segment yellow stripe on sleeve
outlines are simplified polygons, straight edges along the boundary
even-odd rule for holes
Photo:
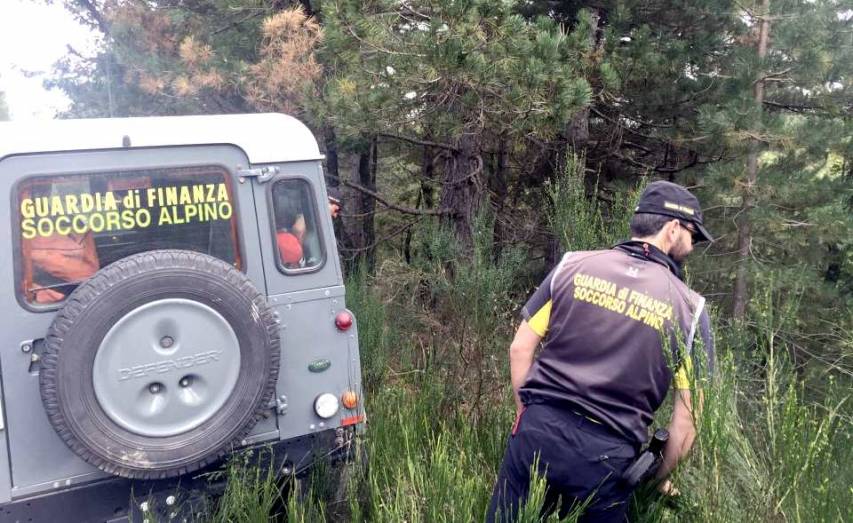
[[[528,321],[528,324],[535,333],[541,337],[545,337],[546,333],[547,333],[552,305],[552,301],[548,300]]]
[[[683,359],[682,363],[679,367],[674,375],[673,381],[675,389],[684,390],[689,390],[691,387],[691,380],[693,371],[691,358],[688,356]]]

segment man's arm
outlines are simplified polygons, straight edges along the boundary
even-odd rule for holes
[[[510,362],[511,379],[517,411],[521,412],[522,404],[519,397],[519,390],[523,384],[532,365],[536,348],[541,341],[542,337],[533,330],[528,323],[527,320],[523,320],[516,333],[509,350]]]
[[[673,411],[668,430],[670,435],[663,453],[663,461],[657,473],[659,479],[665,478],[675,467],[680,460],[686,457],[695,439],[696,433],[694,424],[691,394],[690,390],[684,389],[675,390]]]
[[[526,303],[522,310],[523,320],[516,333],[510,347],[510,362],[511,380],[518,414],[522,410],[522,405],[519,395],[519,389],[522,387],[532,365],[536,348],[540,342],[547,334],[552,304],[551,297],[551,282],[559,266],[551,271]]]
[[[664,450],[663,461],[656,475],[657,479],[663,480],[672,472],[680,460],[684,459],[690,451],[696,437],[695,420],[700,416],[703,400],[701,384],[713,375],[715,366],[714,344],[709,313],[704,307],[699,316],[699,342],[704,350],[704,359],[697,369],[693,366],[694,353],[687,358],[676,373],[674,380],[675,387],[673,411],[669,427],[670,437]],[[671,482],[667,479],[659,484],[658,489],[665,494],[676,494]],[[691,390],[695,390],[697,402],[694,406]],[[696,349],[696,344],[691,348]]]

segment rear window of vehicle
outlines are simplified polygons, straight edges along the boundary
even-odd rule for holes
[[[132,254],[159,249],[181,249],[210,254],[242,270],[237,233],[235,205],[230,176],[226,170],[217,166],[203,166],[55,176],[33,177],[22,181],[17,188],[18,219],[16,225],[19,248],[17,252],[21,293],[27,303],[35,305],[55,304],[64,300],[71,291],[102,267]]]
[[[311,272],[320,268],[326,259],[321,239],[318,216],[314,200],[314,194],[308,182],[302,179],[286,179],[274,182],[271,193],[274,215],[276,242],[278,254],[278,266],[284,273],[294,273]]]

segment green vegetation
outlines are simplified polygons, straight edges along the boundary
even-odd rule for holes
[[[330,503],[322,487],[289,499],[291,520],[308,521],[344,514],[356,520],[394,521],[477,520],[484,510],[512,415],[506,352],[521,303],[566,250],[601,248],[624,238],[637,187],[645,180],[668,179],[693,188],[703,203],[708,227],[719,241],[699,248],[687,268],[688,281],[714,305],[719,359],[716,381],[703,387],[706,397],[695,453],[675,477],[682,494],[673,507],[645,491],[637,494],[633,514],[638,521],[843,521],[853,503],[851,449],[853,362],[853,82],[852,15],[845,1],[734,0],[638,1],[349,0],[297,1],[245,0],[108,2],[97,0],[64,5],[106,37],[95,57],[70,57],[58,66],[51,83],[74,101],[68,116],[116,116],[277,110],[295,114],[314,130],[325,153],[328,183],[344,188],[345,211],[337,233],[350,277],[348,300],[358,319],[370,424],[364,443],[370,465],[348,493],[348,504]],[[238,510],[249,490],[231,489],[220,520],[253,521]]]
[[[464,257],[445,229],[425,230],[411,271],[390,258],[380,265],[376,277],[357,272],[348,281],[348,305],[357,313],[367,396],[368,429],[360,444],[368,459],[366,469],[355,466],[348,473],[346,501],[335,503],[320,494],[323,479],[303,482],[315,490],[289,497],[287,521],[353,520],[390,522],[477,521],[484,515],[513,416],[506,355],[516,311],[535,280],[511,277],[524,273],[513,250],[494,260],[480,257],[492,235],[477,233],[473,257]],[[718,360],[714,382],[703,386],[705,398],[695,450],[674,477],[682,496],[667,501],[648,488],[637,491],[632,508],[632,521],[752,522],[757,521],[844,521],[853,502],[851,461],[853,457],[849,375],[828,368],[819,392],[791,366],[792,347],[777,334],[798,316],[799,299],[779,300],[779,294],[768,289],[757,305],[757,322],[747,329],[729,323],[716,328]],[[596,206],[578,206],[575,200],[555,199],[551,221],[561,218],[587,229],[595,241],[606,243],[619,236],[603,227],[603,211]],[[243,486],[229,488],[224,505],[228,521],[261,522],[265,516],[237,511],[253,498]],[[520,521],[536,521],[545,490],[540,480]],[[256,489],[264,501],[269,491],[251,475],[233,473],[230,480]],[[554,183],[554,194],[566,194],[577,188],[577,178],[571,172]],[[662,408],[657,425],[665,424],[669,414]],[[448,285],[450,272],[460,285]]]
[[[542,206],[552,196],[549,186],[575,150],[583,183],[570,194],[603,204],[610,224],[621,224],[614,197],[643,179],[665,178],[694,188],[705,206],[706,221],[718,240],[691,269],[693,286],[741,324],[754,325],[757,297],[771,284],[782,295],[800,295],[808,306],[780,334],[795,350],[792,363],[800,370],[818,360],[848,363],[853,316],[853,186],[851,182],[853,53],[850,7],[842,0],[547,1],[352,0],[296,1],[247,0],[65,3],[66,8],[106,38],[96,57],[70,56],[57,66],[49,85],[64,91],[73,101],[69,116],[123,116],[282,110],[302,118],[315,132],[325,152],[328,182],[345,188],[347,208],[339,234],[349,268],[362,262],[372,275],[388,250],[411,262],[411,247],[425,221],[443,222],[458,243],[470,249],[480,209],[491,212],[495,254],[509,246],[524,250],[537,264],[552,265],[566,246],[595,243],[560,220],[546,224]]]

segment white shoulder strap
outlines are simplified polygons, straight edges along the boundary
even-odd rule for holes
[[[561,260],[558,264],[550,281],[550,294],[553,298],[554,292],[554,284],[560,272],[564,270],[568,260],[575,252],[568,252],[564,254]]]

